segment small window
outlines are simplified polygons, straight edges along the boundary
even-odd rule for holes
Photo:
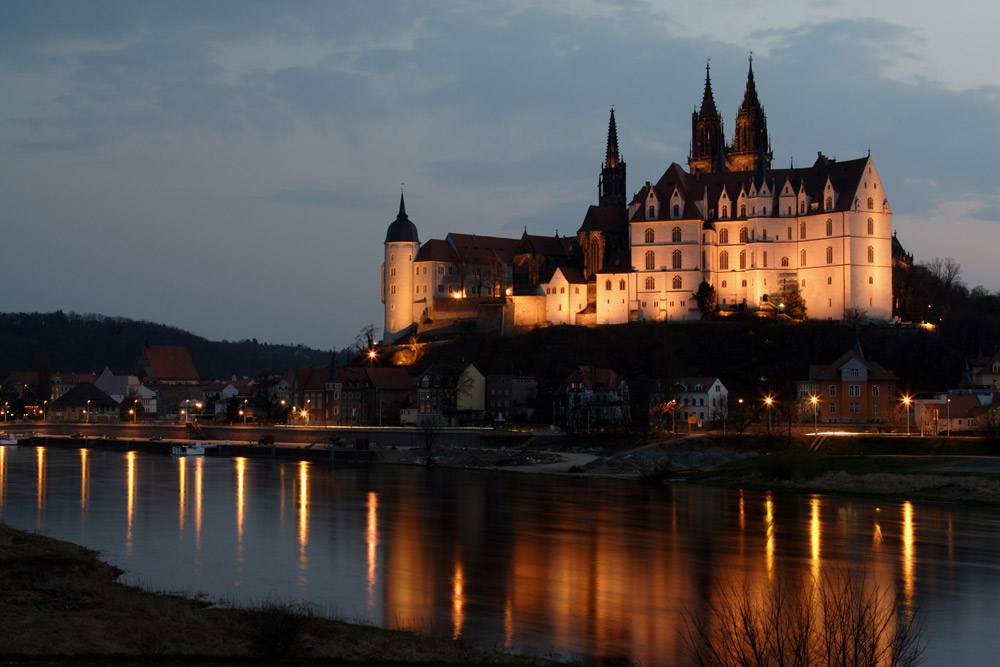
[[[825,208],[828,212],[829,211],[833,209],[833,201],[831,197],[827,197],[825,201]]]
[[[729,267],[728,254],[727,250],[720,253],[719,260],[719,266],[720,270],[728,270]]]
[[[828,276],[827,283],[828,285],[832,285],[832,276]]]
[[[867,221],[867,227],[868,235],[874,235],[874,221],[871,217]]]
[[[726,288],[727,286],[727,282],[728,281],[725,280],[721,281],[721,286],[722,288]]]
[[[748,231],[746,227],[742,227],[739,232],[739,242],[745,244],[748,240]]]
[[[672,280],[672,285],[673,289],[681,289],[682,285],[682,280],[680,276],[674,276]]]
[[[672,210],[674,220],[680,217],[679,205],[675,204],[674,203]]]
[[[682,256],[680,250],[675,250],[672,254],[672,268],[677,269],[682,268]]]
[[[867,250],[868,262],[869,263],[874,263],[874,255],[875,251],[873,246],[868,246]]]
[[[651,204],[648,208],[648,219],[654,219],[655,217],[655,206]]]
[[[647,228],[645,231],[645,243],[654,243],[654,230],[651,228]]]
[[[870,197],[868,199],[868,209],[870,210],[874,210],[874,199]]]
[[[719,237],[720,244],[729,244],[729,234],[728,229],[721,229]]]
[[[799,213],[804,215],[805,211],[805,207],[806,205],[804,200],[799,202]]]
[[[678,226],[672,229],[671,236],[671,240],[676,243],[681,241],[681,230]]]
[[[743,279],[741,282],[741,286],[745,288],[746,286],[747,288],[747,283],[746,279]]]
[[[612,284],[610,280],[606,280],[605,286],[605,290],[609,292],[612,288]]]
[[[740,209],[740,217],[745,218],[746,216],[746,206],[741,204]]]
[[[830,397],[836,397],[837,393],[836,386],[831,384],[829,387],[828,392]]]
[[[645,283],[645,288],[648,290],[655,290],[655,277],[647,277]]]
[[[800,266],[805,268],[806,264],[806,252],[804,249],[800,251]]]
[[[787,230],[787,240],[792,240],[792,227],[788,227]]]
[[[745,269],[746,267],[746,253],[745,251],[741,251],[739,257],[739,268],[741,269]]]
[[[781,267],[788,267],[789,265],[789,260],[787,256],[781,258]]]
[[[880,390],[879,385],[875,384],[877,385],[872,385],[872,396],[875,397],[879,397],[880,393]]]
[[[722,206],[722,210],[721,217],[724,218],[728,218],[728,206]]]
[[[647,270],[651,270],[655,268],[655,256],[653,251],[647,251],[645,255],[645,267]]]
[[[763,268],[767,268],[768,264],[768,258],[767,253],[765,250],[762,254],[762,264]]]
[[[872,276],[869,276],[869,284],[872,285],[874,284],[874,281]]]
[[[806,222],[802,221],[799,226],[799,238],[801,239],[805,239],[806,235]]]
[[[833,248],[828,246],[826,249],[826,260],[828,264],[832,264],[833,262]]]
[[[561,286],[560,289],[560,294],[564,294],[565,292],[565,286]],[[608,288],[610,288],[610,282],[608,285]]]
[[[619,290],[625,291],[626,287],[626,282],[624,279],[620,279],[619,284]]]

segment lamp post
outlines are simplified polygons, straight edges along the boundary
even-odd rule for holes
[[[43,400],[42,421],[46,421],[47,417],[47,406],[48,400]]]
[[[771,432],[771,409],[773,401],[773,396],[769,395],[765,397],[765,403],[767,407],[768,421],[768,436]]]
[[[911,399],[909,396],[903,396],[903,402],[905,407],[906,415],[906,422],[907,430],[906,432],[907,438],[910,434],[910,425],[909,410]]]
[[[243,418],[243,425],[246,426],[247,416],[247,407],[248,399],[244,399],[243,404],[243,408],[242,412]]]
[[[4,407],[3,413],[4,417],[4,421],[6,424],[8,417],[9,402],[5,402]]]
[[[818,435],[818,400],[817,396],[813,395],[810,399],[814,410],[814,435]]]
[[[138,399],[134,399],[133,414],[133,424],[137,423],[137,409]]]
[[[947,421],[947,437],[950,438],[950,398],[946,398]]]
[[[89,423],[90,411],[90,406],[91,400],[89,399],[88,398],[86,402],[87,406],[85,413],[85,417],[86,423],[90,424]]]

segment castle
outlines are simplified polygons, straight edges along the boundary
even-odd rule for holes
[[[626,165],[620,156],[614,110],[610,114],[606,153],[598,184],[598,204],[590,206],[575,237],[523,235],[518,239],[457,234],[420,243],[416,226],[408,219],[402,194],[398,216],[387,229],[382,270],[382,298],[385,308],[384,340],[393,341],[412,332],[429,335],[469,323],[509,332],[553,324],[598,325],[636,321],[697,320],[703,314],[694,295],[705,282],[714,289],[719,313],[741,311],[778,314],[793,291],[803,297],[809,318],[839,320],[853,314],[881,321],[891,318],[893,238],[890,207],[871,156],[845,161],[831,160],[820,154],[809,168],[773,169],[766,117],[757,94],[751,59],[743,101],[738,111],[732,143],[726,143],[721,114],[716,109],[708,67],[701,108],[692,114],[692,137],[687,171],[674,162],[655,183],[646,182],[629,200],[626,193]]]

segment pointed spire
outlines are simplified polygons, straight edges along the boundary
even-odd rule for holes
[[[616,125],[613,105],[610,112],[610,117],[608,133],[605,167],[610,168],[617,167],[620,160]]]
[[[855,329],[855,340],[853,352],[860,358],[864,360],[864,356],[860,340],[860,327],[856,326]]]
[[[406,219],[407,217],[405,209],[404,195],[403,191],[403,187],[401,185],[401,191],[399,212],[397,217],[401,219]]]
[[[749,60],[749,67],[744,99],[742,105],[741,109],[748,109],[759,108],[760,104],[756,90],[752,66],[752,51]]]
[[[702,103],[699,115],[702,118],[719,116],[715,103],[711,85],[710,74],[710,57],[706,65],[706,77]]]

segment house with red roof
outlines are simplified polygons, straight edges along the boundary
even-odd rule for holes
[[[895,374],[863,356],[860,343],[856,343],[853,349],[846,352],[831,364],[810,366],[808,379],[797,383],[798,396],[808,411],[807,417],[815,417],[818,421],[828,423],[851,423],[884,422],[890,419],[890,414],[902,404],[898,395],[899,379]]]
[[[556,415],[563,420],[569,430],[588,430],[607,427],[615,428],[626,423],[629,416],[629,395],[627,383],[623,377],[610,368],[604,368],[581,365],[561,382],[555,389]]]

